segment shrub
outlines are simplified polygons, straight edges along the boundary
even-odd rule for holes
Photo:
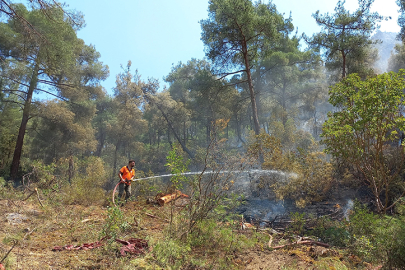
[[[353,253],[363,257],[365,260],[383,262],[385,268],[392,269],[401,269],[405,268],[405,242],[402,240],[405,239],[405,205],[403,201],[397,207],[397,214],[392,216],[374,214],[369,211],[363,206],[356,204],[353,213],[350,217],[349,230],[351,237],[350,247]]]
[[[91,157],[78,164],[79,169],[73,178],[71,185],[64,185],[63,190],[66,195],[63,199],[63,202],[67,204],[78,204],[87,206],[94,204],[102,204],[106,201],[105,191],[103,187],[107,181],[107,174],[104,168],[103,161],[99,158],[95,157]]]
[[[112,206],[114,207],[107,207],[107,219],[106,217],[105,223],[101,232],[101,237],[107,237],[111,239],[114,241],[120,231],[125,229],[127,227],[124,216],[121,210],[116,206]]]
[[[293,199],[298,207],[303,207],[312,202],[322,200],[327,192],[331,189],[333,181],[332,172],[332,165],[326,159],[326,154],[318,150],[318,146],[314,143],[306,150],[299,148],[296,152],[288,151],[286,152],[282,150],[282,146],[279,139],[265,133],[256,136],[256,140],[250,144],[248,152],[254,158],[259,159],[260,153],[263,157],[262,169],[273,169],[293,173],[283,181],[273,181],[269,179],[267,184],[275,193],[280,200],[287,198]]]
[[[395,198],[391,195],[401,194],[404,189],[401,183],[405,157],[404,147],[397,147],[400,136],[399,131],[405,130],[405,118],[402,112],[405,95],[403,90],[405,86],[405,70],[400,70],[399,73],[390,72],[378,75],[364,80],[356,74],[352,74],[330,88],[330,95],[329,102],[339,110],[328,113],[328,119],[323,125],[323,132],[321,136],[326,147],[326,151],[331,154],[337,159],[353,165],[363,176],[365,182],[373,194],[378,212],[385,213],[394,206]],[[396,188],[398,192],[391,192]]]
[[[165,238],[157,243],[154,247],[153,252],[158,263],[162,267],[166,268],[170,267],[173,269],[180,269],[185,263],[188,257],[188,255],[191,250],[189,246],[178,240],[171,238]]]

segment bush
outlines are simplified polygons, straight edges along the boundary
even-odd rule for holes
[[[166,238],[157,243],[154,247],[153,252],[158,263],[162,268],[163,266],[166,270],[169,266],[173,269],[180,269],[184,265],[187,260],[191,248],[187,245],[180,241],[172,238]]]
[[[73,178],[71,185],[64,185],[63,192],[66,194],[62,200],[66,204],[78,204],[87,206],[95,204],[102,204],[106,201],[105,191],[103,188],[107,181],[107,174],[104,168],[103,161],[99,158],[95,157],[91,157],[78,163],[78,168],[77,172]]]
[[[405,242],[402,240],[405,239],[405,204],[403,201],[401,205],[397,205],[397,214],[392,216],[382,215],[377,215],[370,212],[363,206],[356,204],[353,213],[350,217],[351,223],[350,221],[349,229],[351,236],[350,248],[354,254],[361,256],[365,259],[371,261],[377,261],[384,263],[384,268],[389,269],[405,269]]]
[[[333,180],[332,174],[333,168],[331,164],[327,162],[325,153],[318,150],[318,146],[314,143],[306,150],[299,148],[295,152],[283,150],[279,139],[265,133],[256,136],[256,140],[250,144],[248,151],[250,155],[258,159],[261,153],[263,160],[262,168],[278,170],[291,173],[289,177],[286,177],[285,181],[277,181],[267,180],[268,186],[273,189],[278,199],[282,200],[286,198],[295,200],[297,206],[303,208],[308,204],[315,201],[319,201],[323,199],[332,186]]]
[[[121,230],[125,230],[127,226],[127,223],[121,210],[116,206],[112,206],[114,207],[107,207],[107,217],[101,233],[101,238],[106,237],[113,240],[114,241],[118,234]]]

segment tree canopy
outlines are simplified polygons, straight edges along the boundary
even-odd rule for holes
[[[327,13],[322,16],[318,10],[313,16],[319,26],[321,26],[321,32],[315,34],[310,38],[304,35],[304,37],[308,45],[319,50],[323,55],[326,62],[326,66],[330,71],[334,71],[340,73],[340,78],[344,78],[351,73],[359,73],[364,77],[371,74],[369,62],[365,61],[369,58],[372,51],[371,45],[377,42],[370,39],[371,34],[378,28],[378,23],[384,18],[376,12],[371,12],[370,8],[375,0],[358,0],[359,8],[352,13],[344,8],[345,1],[339,0],[335,8],[335,13],[331,14]]]
[[[256,63],[259,57],[265,57],[271,54],[275,48],[279,48],[281,40],[288,30],[293,27],[289,19],[285,20],[281,14],[277,12],[276,6],[270,3],[266,4],[259,2],[254,4],[249,0],[238,0],[234,1],[226,0],[211,0],[209,3],[209,14],[208,19],[200,21],[202,29],[202,39],[206,47],[206,54],[214,63],[219,75],[222,77],[232,74],[245,73],[247,78],[249,89],[255,133],[259,135],[260,129],[258,117],[256,100],[251,70],[255,68]]]
[[[42,92],[66,100],[73,100],[77,106],[87,106],[84,101],[91,98],[100,93],[100,89],[97,85],[98,81],[104,79],[108,73],[108,68],[104,67],[98,60],[99,55],[93,48],[86,45],[76,35],[76,27],[71,20],[67,19],[64,12],[57,6],[50,6],[45,10],[53,15],[52,21],[40,10],[36,9],[29,11],[22,5],[13,5],[14,10],[41,33],[44,39],[32,39],[30,34],[26,33],[22,20],[12,17],[5,23],[0,23],[0,55],[4,61],[2,70],[3,92],[10,96],[14,95],[20,98],[19,102],[22,106],[23,112],[11,166],[11,175],[14,179],[17,175],[28,121],[32,116],[32,105],[35,105],[33,97],[35,92]]]

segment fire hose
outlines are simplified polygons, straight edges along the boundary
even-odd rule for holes
[[[119,184],[124,183],[125,183],[125,181],[122,181],[118,182],[113,191],[112,197],[112,201],[115,207],[116,206],[117,206],[115,203],[115,196],[116,190],[119,185]],[[136,180],[133,179],[128,180],[132,182]]]
[[[184,195],[181,191],[177,190],[172,194],[168,194],[158,199],[157,202],[162,206],[166,203],[171,202],[169,201],[175,200],[180,197],[183,197],[188,198],[189,196],[185,194]],[[114,206],[118,206],[115,203],[115,195],[117,187],[122,183],[125,183],[125,181],[122,181],[118,182],[113,191],[112,197],[112,201],[114,205]],[[132,179],[128,181],[130,181],[132,182],[144,179],[146,178],[142,178],[140,179]]]

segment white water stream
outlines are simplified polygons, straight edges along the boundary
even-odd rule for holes
[[[244,195],[246,199],[245,203],[239,207],[237,211],[247,217],[253,218],[256,220],[269,221],[274,219],[278,216],[288,215],[288,213],[302,211],[302,209],[296,209],[294,202],[284,201],[277,201],[274,196],[269,195],[272,193],[268,188],[259,187],[260,176],[268,176],[275,181],[286,181],[290,178],[295,178],[298,174],[274,170],[269,170],[254,169],[242,171],[234,170],[230,171],[226,170],[220,171],[209,171],[187,172],[180,174],[185,176],[200,175],[208,175],[217,174],[221,175],[230,174],[235,174],[234,191],[241,195]],[[349,211],[353,206],[352,200],[346,201],[335,202],[344,206],[344,214],[347,219]],[[166,174],[134,179],[134,181],[150,180],[155,179],[175,176],[177,174]],[[321,216],[326,211],[325,209],[321,211]],[[321,206],[314,206],[317,208],[326,208]],[[319,212],[313,209],[311,212],[315,213]]]
[[[296,174],[292,173],[286,173],[281,171],[275,170],[264,170],[254,169],[256,170],[238,171],[229,171],[225,170],[221,171],[209,171],[189,172],[179,174],[181,175],[190,175],[211,174],[228,174],[232,173],[237,174],[248,174],[253,176],[273,174],[277,174],[283,177],[296,177]],[[136,181],[166,177],[174,176],[177,174],[166,174],[164,175],[160,175],[141,178],[135,179],[132,181]]]

